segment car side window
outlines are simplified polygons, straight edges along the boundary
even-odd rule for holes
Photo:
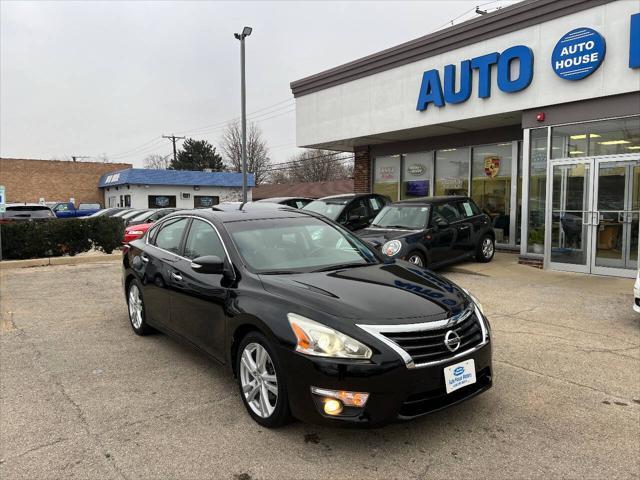
[[[436,205],[434,209],[434,215],[444,218],[447,222],[451,223],[460,220],[462,217],[459,212],[459,210],[452,204],[446,203]]]
[[[181,218],[163,225],[156,235],[154,240],[154,245],[157,247],[170,252],[178,254],[183,233],[188,221],[188,218]]]
[[[225,257],[225,252],[221,241],[217,233],[211,225],[201,220],[194,219],[190,228],[184,248],[184,258],[194,259],[203,256],[217,256],[223,260]]]
[[[458,209],[462,218],[467,218],[472,217],[480,213],[477,207],[472,201],[466,200],[467,201],[462,201],[457,204]]]
[[[380,198],[376,197],[370,197],[369,200],[370,207],[372,212],[372,215],[377,215],[382,208],[383,208],[384,204]]]
[[[367,207],[364,199],[358,199],[352,203],[349,207],[347,211],[347,220],[354,217],[359,218],[368,217],[368,212]]]

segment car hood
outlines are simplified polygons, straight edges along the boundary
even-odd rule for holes
[[[369,228],[368,228],[355,232],[358,237],[375,247],[379,247],[390,240],[397,239],[416,233],[418,230],[399,229]]]
[[[260,275],[264,288],[271,293],[287,299],[294,305],[300,305],[326,313],[335,317],[352,319],[370,324],[390,324],[415,323],[446,319],[461,312],[468,306],[468,299],[459,287],[441,276],[403,261],[398,261],[390,264],[380,264],[335,270],[337,271],[280,275]]]

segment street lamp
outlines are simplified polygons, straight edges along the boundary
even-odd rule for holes
[[[234,32],[234,37],[240,41],[241,47],[241,114],[242,136],[242,163],[243,185],[242,189],[243,199],[243,204],[247,202],[247,179],[246,140],[246,103],[245,70],[245,38],[249,36],[252,32],[252,28],[245,26],[240,34]]]

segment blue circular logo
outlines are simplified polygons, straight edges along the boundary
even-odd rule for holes
[[[563,36],[556,45],[553,51],[551,61],[552,67],[555,73],[560,77],[567,80],[579,80],[585,78],[596,70],[600,65],[605,57],[606,47],[604,38],[597,32],[589,28],[584,27],[572,30]]]

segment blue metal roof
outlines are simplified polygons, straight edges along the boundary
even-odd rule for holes
[[[242,173],[230,172],[211,172],[180,170],[163,170],[131,168],[101,175],[98,187],[106,187],[130,184],[145,185],[173,185],[235,187],[242,187]],[[251,187],[255,186],[254,178],[254,174],[247,174],[247,185]]]

